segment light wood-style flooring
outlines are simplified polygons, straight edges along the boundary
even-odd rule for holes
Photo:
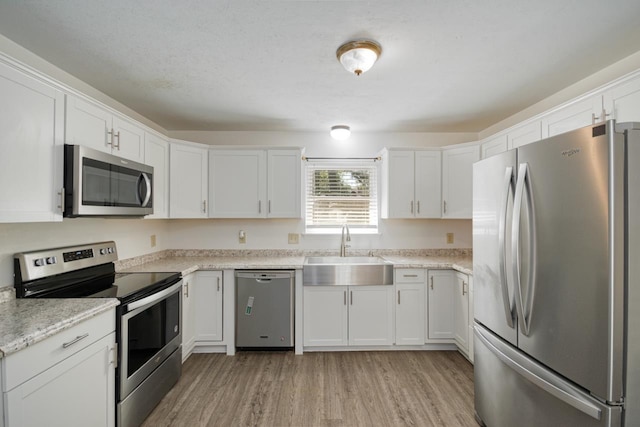
[[[389,351],[385,352],[343,352],[307,353],[299,357],[290,352],[238,352],[235,357],[218,354],[194,354],[183,364],[183,374],[177,385],[169,392],[144,423],[142,427],[171,426],[436,426],[476,426],[473,408],[473,366],[456,351]]]

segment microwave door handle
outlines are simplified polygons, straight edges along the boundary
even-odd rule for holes
[[[142,207],[147,206],[151,197],[152,192],[151,183],[149,176],[145,173],[141,173],[138,179],[138,190],[137,195],[138,201]],[[140,185],[143,181],[145,185],[145,192],[144,196],[140,194]]]

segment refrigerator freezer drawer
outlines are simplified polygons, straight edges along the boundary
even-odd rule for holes
[[[484,328],[476,324],[474,328],[475,369],[475,407],[477,415],[487,426],[496,427],[531,427],[545,425],[592,427],[620,427],[622,422],[622,408],[615,406],[608,406],[603,404],[503,341]]]

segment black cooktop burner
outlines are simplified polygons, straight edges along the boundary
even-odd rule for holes
[[[176,273],[121,273],[112,278],[112,283],[108,286],[98,291],[85,295],[86,297],[97,298],[117,298],[123,302],[125,302],[141,298],[148,294],[153,293],[176,282],[180,279],[180,274]]]

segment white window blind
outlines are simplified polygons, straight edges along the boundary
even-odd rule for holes
[[[339,232],[344,224],[348,224],[352,231],[376,232],[378,227],[378,200],[377,195],[378,185],[377,181],[378,169],[376,164],[372,161],[351,161],[343,160],[321,161],[308,161],[305,166],[306,191],[305,212],[306,232],[326,233]]]

